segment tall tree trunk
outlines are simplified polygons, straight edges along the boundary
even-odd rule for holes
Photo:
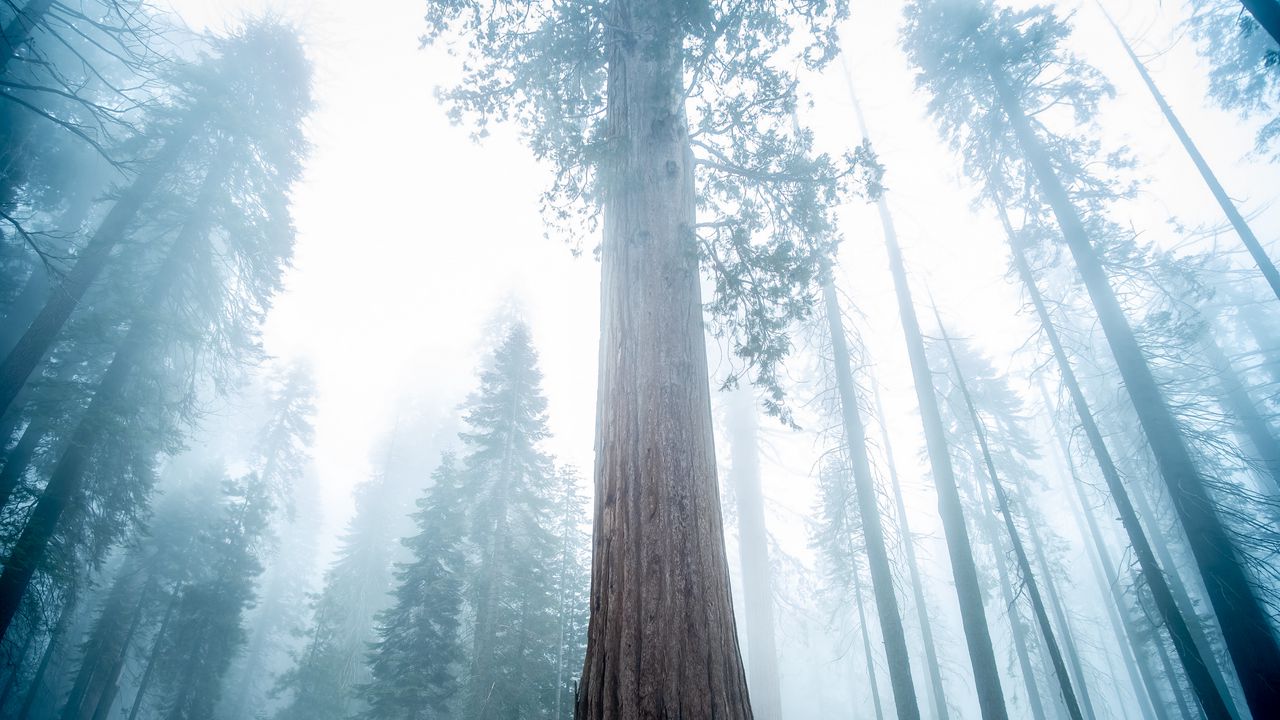
[[[949,712],[929,616],[915,550],[915,542],[911,530],[881,400],[879,386],[875,383],[873,390],[875,406],[895,507],[897,524],[902,538],[903,550],[907,565],[918,622],[920,626],[930,681],[927,686],[935,720],[949,720]]]
[[[1159,661],[1168,686],[1183,720],[1199,720],[1198,709],[1194,710],[1188,703],[1179,677],[1170,659],[1168,652],[1158,628],[1156,628],[1150,639],[1157,658]]]
[[[154,672],[155,666],[173,614],[179,603],[181,593],[175,588],[167,605],[165,614],[157,632],[148,655],[146,665],[136,690],[129,714],[128,720],[136,720],[145,702],[147,692]]]
[[[1267,613],[1246,573],[1234,540],[1217,513],[1215,501],[1193,460],[1179,426],[1160,389],[1089,238],[1088,233],[1039,138],[1035,134],[996,56],[985,59],[1001,104],[1038,183],[1039,192],[1051,208],[1090,297],[1158,467],[1184,529],[1251,708],[1257,714],[1280,706],[1280,648]],[[1203,662],[1194,670],[1201,675],[1204,710],[1211,720],[1230,717],[1223,699],[1214,689]],[[1185,633],[1175,641],[1195,650]]]
[[[1269,424],[1259,411],[1237,371],[1210,333],[1205,333],[1200,344],[1217,376],[1222,403],[1232,416],[1237,426],[1238,434],[1248,441],[1255,458],[1260,464],[1259,473],[1268,479],[1267,486],[1273,495],[1280,493],[1280,443]]]
[[[46,645],[42,653],[40,662],[37,667],[24,698],[21,708],[16,716],[16,720],[28,720],[32,709],[43,688],[44,677],[72,618],[76,605],[76,597],[74,589],[68,595],[60,609],[58,619],[48,636]]]
[[[852,471],[856,498],[872,585],[898,717],[904,720],[920,718],[902,620],[894,587],[893,571],[890,565],[878,503],[875,481],[867,454],[867,441],[860,400],[853,377],[842,314],[831,273],[828,267],[823,287],[824,304],[832,347],[832,356],[841,411],[845,445]]]
[[[9,22],[3,29],[3,33],[0,37],[0,77],[4,74],[10,62],[15,56],[19,48],[28,41],[34,28],[43,22],[44,17],[53,4],[53,0],[30,0]]]
[[[23,476],[33,460],[40,443],[47,435],[47,425],[41,417],[31,421],[24,430],[17,444],[5,455],[4,464],[0,471],[0,508],[7,508],[20,484]]]
[[[143,205],[152,195],[167,174],[172,171],[195,132],[196,122],[189,121],[178,126],[168,138],[156,156],[150,160],[128,188],[124,190],[95,233],[77,255],[75,265],[49,295],[42,309],[0,365],[0,416],[8,411],[19,391],[45,356],[83,295],[107,265],[112,252],[137,217]]]
[[[1031,601],[1034,616],[1047,649],[1069,717],[1073,720],[1083,720],[1081,709],[1053,629],[1049,621],[1043,600],[1010,506],[1008,495],[998,474],[990,450],[983,422],[968,389],[950,338],[935,307],[935,317],[955,371],[957,383],[972,421],[997,507],[1004,524],[1024,586]],[[979,490],[979,494],[984,496],[985,504],[985,491]]]
[[[698,264],[692,244],[695,221],[694,162],[683,105],[683,41],[678,4],[612,0],[608,44],[606,142],[612,153],[604,172],[605,191],[591,605],[587,652],[574,716],[580,719],[678,717],[688,720],[748,720],[752,715],[735,627],[717,485]]]
[[[735,490],[738,514],[740,560],[746,621],[748,683],[751,692],[753,710],[757,720],[781,720],[782,710],[774,621],[772,574],[759,463],[757,413],[754,392],[745,387],[729,394],[726,418],[726,434],[730,446],[731,462],[729,480]]]
[[[1262,28],[1266,30],[1276,43],[1280,45],[1280,4],[1273,0],[1242,0],[1243,7],[1252,15]]]
[[[142,314],[130,327],[98,385],[96,392],[72,433],[0,575],[0,638],[5,635],[65,511],[79,501],[83,480],[105,427],[111,420],[109,410],[121,400],[133,369],[146,351],[154,328],[154,317],[146,314],[163,305],[207,234],[211,207],[228,169],[225,159],[219,159],[207,175],[192,212],[153,277],[142,299]]]
[[[1044,588],[1056,621],[1062,635],[1065,654],[1080,690],[1081,707],[1087,720],[1095,720],[1097,716],[1092,700],[1078,648],[1068,614],[1063,606],[1054,574],[1047,561],[1041,535],[1035,522],[1028,522],[1028,529],[1034,556],[1044,579]]]
[[[879,201],[880,214],[911,367],[945,536],[970,659],[983,720],[1007,720],[1008,715],[982,599],[982,594],[962,507],[924,345],[901,253],[886,202],[882,196]]]
[[[125,564],[112,587],[108,602],[104,605],[99,624],[85,650],[77,678],[61,714],[62,720],[90,720],[98,717],[98,707],[108,695],[114,700],[113,688],[123,667],[133,636],[144,614],[151,583],[144,580],[139,569],[131,564]]]
[[[1035,720],[1046,720],[1047,716],[1028,648],[1026,631],[1018,606],[1018,598],[1014,591],[1005,555],[1005,546],[1001,539],[993,512],[984,489],[975,483],[974,493],[981,504],[981,510],[976,527],[980,536],[991,548],[1003,607],[1008,615],[1012,642],[1028,704],[1029,716]]]
[[[9,656],[12,666],[3,688],[0,692],[0,711],[3,709],[21,674],[22,667],[25,663],[27,654],[34,640],[38,634],[38,626],[33,625],[27,634],[17,652]]]
[[[876,674],[873,651],[870,636],[870,631],[866,620],[860,571],[855,561],[853,568],[853,589],[867,673],[867,680],[873,702],[874,713],[876,720],[883,720],[883,708]]]
[[[1224,188],[1158,88],[1150,74],[1100,0],[1094,0],[1111,26],[1157,104],[1170,127],[1196,167],[1200,175],[1250,254],[1275,295],[1280,299],[1280,273]],[[1280,5],[1273,0],[1246,0],[1245,4],[1269,5],[1280,23]]]
[[[1167,720],[1167,713],[1160,700],[1143,659],[1137,653],[1138,643],[1123,615],[1124,607],[1109,574],[1113,567],[1105,540],[1089,507],[1082,480],[1078,476],[1071,458],[1069,445],[1055,419],[1051,418],[1052,431],[1058,441],[1067,476],[1063,478],[1064,486],[1060,491],[1067,497],[1076,527],[1084,541],[1086,553],[1099,591],[1106,595],[1109,602],[1104,602],[1117,647],[1120,651],[1135,698],[1144,718],[1149,719]],[[1047,391],[1041,381],[1040,388],[1046,411],[1052,413],[1052,405]]]
[[[1232,717],[1230,695],[1207,645],[1196,641],[1196,632],[1200,630],[1194,619],[1188,621],[1185,608],[1180,609],[1165,574],[1157,562],[1147,535],[1135,510],[1127,487],[1121,477],[1069,360],[1022,248],[999,198],[994,198],[996,208],[1009,240],[1012,260],[1020,279],[1030,298],[1055,360],[1063,385],[1067,390],[1134,553],[1161,617],[1169,628],[1177,652],[1201,705],[1211,719]],[[1081,503],[1087,515],[1087,507],[1082,496]],[[1064,444],[1064,453],[1070,452]]]

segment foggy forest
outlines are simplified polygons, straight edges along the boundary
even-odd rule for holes
[[[1280,0],[0,0],[0,719],[40,720],[1267,720],[1280,717],[1280,269]]]

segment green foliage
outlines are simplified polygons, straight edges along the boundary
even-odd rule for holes
[[[1186,23],[1193,37],[1198,41],[1200,54],[1211,62],[1209,94],[1224,108],[1235,111],[1243,117],[1259,117],[1263,122],[1256,139],[1256,152],[1270,155],[1273,161],[1280,159],[1280,116],[1280,46],[1236,0],[1190,0],[1192,14]]]
[[[702,266],[716,288],[707,305],[714,333],[725,339],[745,367],[730,375],[727,385],[754,368],[754,381],[770,390],[769,411],[787,417],[777,371],[791,347],[789,326],[809,315],[819,274],[838,239],[830,212],[855,184],[876,184],[874,165],[864,149],[838,159],[814,151],[812,134],[796,123],[798,77],[789,67],[821,68],[838,50],[836,29],[848,12],[845,0],[801,0],[782,7],[763,1],[670,0],[629,10],[610,2],[432,0],[428,2],[426,44],[445,42],[464,62],[461,83],[441,93],[454,119],[473,126],[481,138],[493,122],[517,123],[535,156],[551,165],[555,179],[543,199],[549,226],[580,246],[584,236],[596,232],[600,207],[607,206],[615,156],[622,149],[607,137],[608,74],[620,48],[657,39],[622,37],[611,12],[658,13],[657,25],[677,42],[684,77],[669,78],[681,101],[695,163],[696,227],[690,228]]]

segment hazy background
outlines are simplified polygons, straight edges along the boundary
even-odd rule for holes
[[[328,547],[349,513],[351,488],[370,473],[370,450],[394,422],[398,401],[426,393],[452,408],[473,387],[485,320],[508,298],[519,298],[540,353],[553,437],[550,452],[591,472],[598,322],[598,265],[589,255],[575,259],[562,240],[544,237],[537,201],[548,179],[508,127],[478,145],[448,122],[432,91],[453,81],[453,64],[441,50],[420,51],[423,0],[293,0],[173,0],[172,7],[194,28],[225,28],[247,13],[269,9],[300,25],[317,68],[317,110],[308,125],[314,150],[293,202],[299,232],[295,267],[265,329],[267,350],[280,358],[307,357],[315,366],[319,394],[315,456],[324,493]],[[895,2],[859,0],[844,33],[847,60],[887,174],[891,202],[922,311],[930,287],[953,333],[975,337],[1001,368],[1025,365],[1028,355],[1014,356],[1030,335],[1017,290],[1004,279],[1006,241],[994,219],[970,209],[971,194],[954,155],[940,144],[897,45],[901,6]],[[1084,2],[1078,8],[1072,46],[1109,76],[1119,96],[1103,108],[1107,143],[1130,145],[1149,184],[1117,214],[1153,243],[1213,242],[1220,214],[1094,5]],[[1122,0],[1108,3],[1189,131],[1245,211],[1263,242],[1273,244],[1280,229],[1275,168],[1249,156],[1255,129],[1208,105],[1204,67],[1177,26],[1187,11],[1181,4]],[[889,419],[917,533],[930,533],[937,525],[931,493],[922,492],[919,425],[875,208],[856,203],[843,210],[842,287],[857,306],[879,379],[885,384]],[[813,435],[792,433],[766,420],[764,484],[772,532],[784,551],[807,558],[805,519],[813,505],[811,478],[818,449]],[[804,84],[814,106],[803,111],[825,148],[838,151],[859,141],[843,72],[838,64]],[[943,548],[938,543],[922,557],[927,575],[949,579]],[[1065,522],[1054,528],[1066,538],[1076,534]],[[1236,238],[1223,234],[1224,249],[1234,251]],[[784,688],[794,693],[797,679],[784,677]],[[802,383],[802,365],[791,372]]]

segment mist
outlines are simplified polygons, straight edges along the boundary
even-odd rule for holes
[[[1262,720],[1280,708],[1280,404],[1280,274],[1273,263],[1280,234],[1280,4],[1273,0],[1086,1],[428,0],[370,4],[293,0],[14,0],[0,7],[0,713],[16,720],[383,720],[558,718]]]

